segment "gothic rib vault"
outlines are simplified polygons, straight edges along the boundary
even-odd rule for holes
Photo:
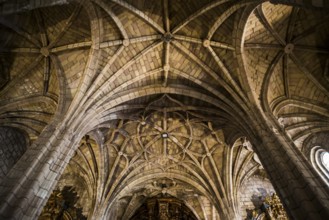
[[[39,216],[53,189],[72,185],[79,197],[78,204],[85,216],[91,219],[129,219],[147,199],[160,195],[168,195],[181,199],[198,219],[239,219],[247,216],[243,201],[249,185],[264,187],[270,180],[285,206],[288,216],[292,219],[326,219],[329,215],[328,179],[314,167],[314,146],[329,152],[329,44],[328,8],[311,7],[307,2],[296,7],[256,0],[180,1],[112,0],[54,1],[46,7],[15,5],[0,0],[2,12],[0,19],[0,133],[1,147],[0,216],[4,219],[34,219]]]

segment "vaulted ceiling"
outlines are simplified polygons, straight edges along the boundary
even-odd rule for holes
[[[199,218],[207,219],[206,204],[214,205],[221,216],[232,216],[228,210],[232,207],[238,211],[237,197],[239,188],[243,181],[261,170],[261,165],[250,147],[246,148],[241,138],[253,134],[253,124],[257,117],[264,117],[275,133],[280,128],[302,152],[309,152],[309,142],[318,136],[326,136],[329,130],[329,27],[327,11],[323,10],[316,11],[255,0],[227,1],[194,0],[183,1],[87,0],[80,3],[76,2],[0,16],[0,126],[13,127],[24,131],[32,142],[38,138],[47,125],[62,123],[81,140],[80,147],[64,173],[62,184],[77,184],[86,185],[88,195],[83,194],[81,186],[81,198],[86,200],[89,207],[102,213],[112,212],[108,209],[113,202],[121,207],[128,206],[127,210],[116,215],[130,218],[145,198],[161,193],[165,188],[171,195],[188,200]],[[174,178],[160,173],[176,173]],[[152,177],[141,177],[147,173]]]

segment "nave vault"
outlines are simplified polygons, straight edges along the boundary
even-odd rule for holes
[[[238,0],[80,0],[17,1],[0,0],[0,219],[132,219],[164,220],[185,219],[223,220],[238,219],[329,219],[329,22],[329,4],[321,0],[282,1]]]

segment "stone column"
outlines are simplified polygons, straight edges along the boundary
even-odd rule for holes
[[[33,145],[29,147],[27,151],[11,170],[4,180],[0,183],[0,219],[15,219],[19,220],[24,219],[36,219],[39,215],[46,202],[73,153],[74,140],[73,142],[72,139],[73,135],[62,127],[62,128],[50,125],[46,128]]]
[[[275,133],[266,127],[266,123],[264,120],[264,123],[256,125],[255,133],[258,135],[250,138],[258,155],[273,184],[283,203],[290,218],[300,220],[305,219],[310,220],[329,219],[329,189],[317,174],[307,160],[286,136],[279,131]]]

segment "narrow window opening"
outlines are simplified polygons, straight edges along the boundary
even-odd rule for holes
[[[322,158],[321,159],[322,163],[328,172],[329,170],[329,152],[325,152],[323,153],[322,154]]]

